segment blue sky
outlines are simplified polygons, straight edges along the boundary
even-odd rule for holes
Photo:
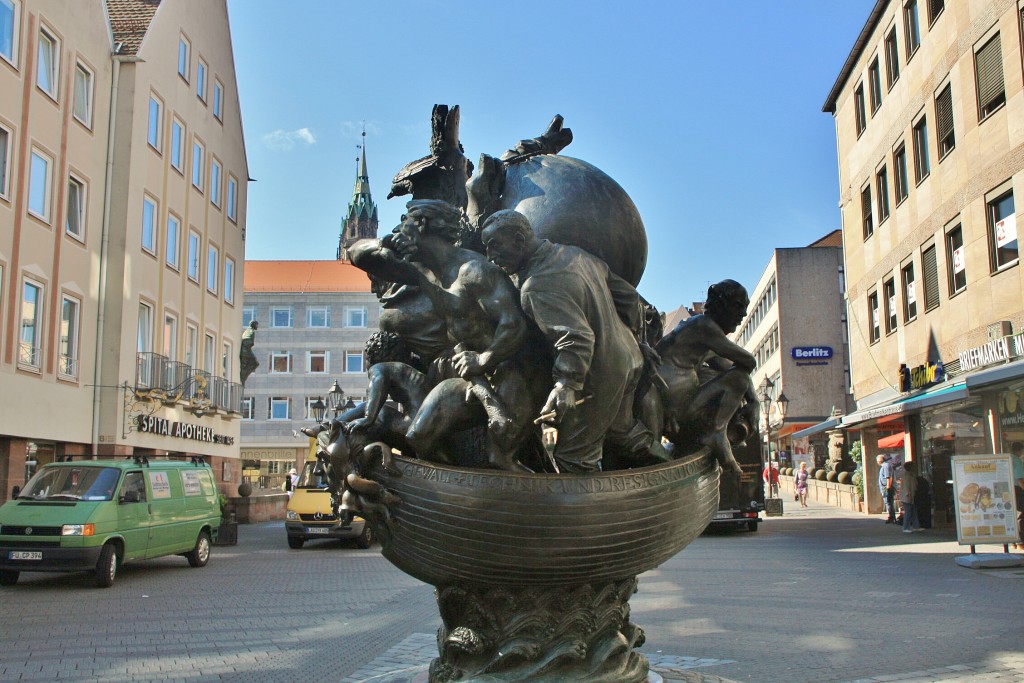
[[[250,174],[246,258],[251,259],[334,259],[342,217],[352,194],[361,129],[365,121],[370,183],[380,214],[382,235],[397,224],[407,198],[385,199],[393,176],[405,163],[428,153],[432,104],[462,105],[461,140],[471,161],[483,152],[498,155],[519,140],[540,134],[555,113],[562,114],[575,139],[562,153],[593,163],[619,182],[636,203],[649,235],[648,265],[638,290],[662,311],[703,299],[708,284],[730,276],[752,289],[775,247],[802,247],[840,226],[834,123],[821,108],[875,0],[783,0],[779,2],[608,2],[604,0],[549,2],[459,2],[455,0],[291,0],[228,0]]]

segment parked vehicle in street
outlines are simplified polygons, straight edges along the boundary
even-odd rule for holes
[[[327,487],[329,482],[326,474],[319,469],[315,455],[311,455],[305,462],[287,507],[285,526],[289,548],[301,549],[306,541],[318,539],[355,539],[356,544],[363,549],[369,548],[373,541],[372,530],[362,517],[354,516],[349,520],[339,517],[333,507],[331,494]]]
[[[0,585],[15,585],[21,572],[95,572],[97,586],[110,587],[124,562],[177,554],[186,557],[192,567],[204,567],[210,558],[211,539],[220,525],[220,505],[210,466],[202,461],[151,461],[143,457],[125,460],[83,460],[52,463],[41,468],[15,497],[0,507]]]
[[[756,532],[760,521],[759,513],[765,509],[765,495],[762,477],[763,464],[761,460],[759,435],[755,433],[748,438],[745,445],[733,447],[733,452],[742,469],[742,474],[722,471],[720,475],[720,497],[718,510],[709,525],[715,526],[725,525],[743,527],[752,532]]]

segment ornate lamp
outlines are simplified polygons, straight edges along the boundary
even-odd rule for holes
[[[316,401],[310,407],[313,419],[319,423],[323,421],[327,408],[321,397],[318,397]]]
[[[348,411],[356,407],[356,405],[352,399],[350,398],[346,403],[344,406],[344,411]]]
[[[333,414],[336,414],[344,396],[344,392],[340,387],[337,380],[334,380],[327,397],[327,406]]]
[[[776,402],[778,404],[780,411],[780,417],[783,422],[786,416],[789,400],[785,395],[784,392],[780,392],[780,393]]]

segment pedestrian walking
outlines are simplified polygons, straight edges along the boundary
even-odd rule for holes
[[[893,468],[888,455],[884,454],[878,454],[876,461],[880,467],[879,472],[878,483],[879,491],[884,501],[887,515],[886,524],[893,524],[896,522],[895,513],[895,480]]]
[[[807,498],[809,473],[807,470],[806,462],[801,462],[800,467],[795,476],[795,480],[796,498],[800,503],[802,507],[807,507]]]
[[[921,530],[919,523],[915,498],[917,487],[916,467],[913,461],[904,462],[900,482],[900,497],[902,506],[903,526],[903,533],[909,533]]]
[[[763,479],[769,491],[769,497],[777,497],[779,492],[779,471],[778,464],[774,462],[766,466],[763,472]]]

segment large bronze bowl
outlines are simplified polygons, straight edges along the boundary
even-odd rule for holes
[[[705,449],[669,464],[586,475],[523,474],[451,467],[395,456],[396,475],[377,468],[373,476],[402,499],[392,510],[393,522],[382,536],[384,556],[404,572],[435,586],[463,583],[527,585],[556,585],[630,578],[655,567],[680,551],[704,530],[717,509],[719,494],[719,467]]]

